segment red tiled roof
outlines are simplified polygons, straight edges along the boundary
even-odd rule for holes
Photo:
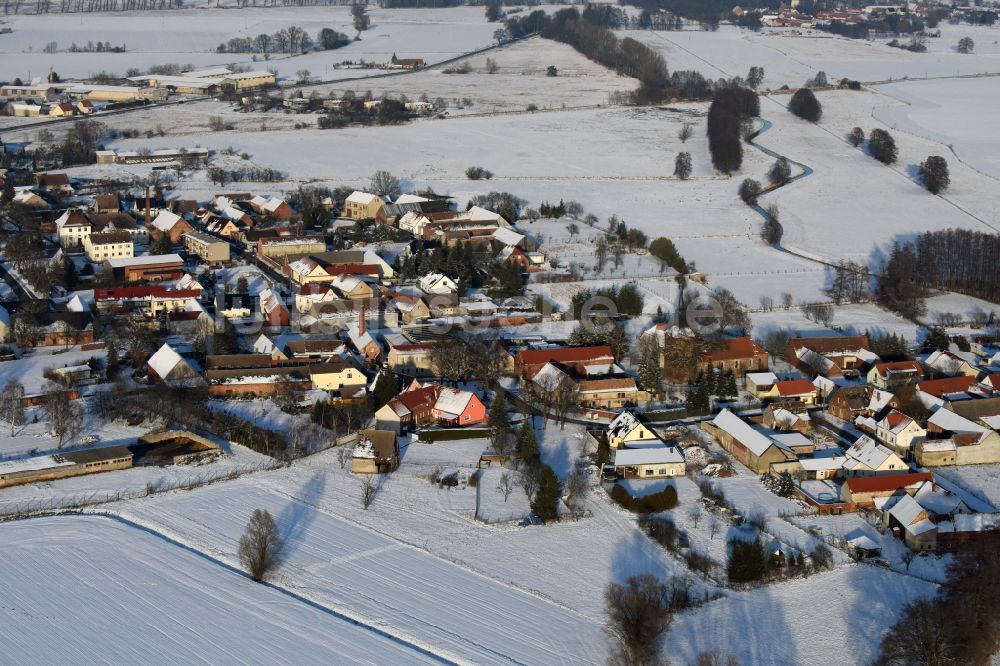
[[[725,345],[723,348],[706,353],[703,357],[703,362],[719,362],[732,360],[754,358],[759,356],[766,355],[766,351],[762,348],[754,343],[750,337],[742,337],[740,338],[730,338],[723,341]]]
[[[777,388],[779,395],[786,396],[808,394],[814,393],[816,390],[812,383],[804,379],[798,379],[794,380],[785,380],[776,382],[775,387]]]
[[[579,391],[584,392],[617,391],[636,391],[637,389],[634,379],[628,378],[618,379],[616,378],[603,379],[587,380],[579,382]]]
[[[577,362],[593,360],[601,358],[613,358],[613,353],[610,346],[603,345],[597,346],[553,348],[537,350],[523,350],[518,352],[518,358],[521,363],[530,365],[551,362]]]
[[[991,387],[996,390],[1000,390],[1000,372],[996,372],[998,373],[993,373],[984,378],[982,382],[985,385]]]
[[[200,298],[201,292],[197,290],[170,290],[161,286],[134,286],[136,287],[100,288],[94,290],[95,300],[116,300],[151,297],[180,298]]]
[[[876,372],[881,376],[885,376],[890,372],[894,371],[896,372],[912,370],[919,374],[922,374],[922,367],[919,362],[910,360],[911,361],[903,361],[880,363],[875,365]]]
[[[964,392],[977,383],[976,378],[963,375],[960,376],[920,381],[916,387],[921,391],[935,397],[940,397],[946,394]]]
[[[879,492],[892,492],[908,486],[926,481],[933,481],[933,475],[927,472],[869,477],[858,477],[847,480],[847,485],[852,493]]]
[[[894,428],[910,418],[906,415],[898,411],[894,410],[887,415],[886,419],[890,428]]]

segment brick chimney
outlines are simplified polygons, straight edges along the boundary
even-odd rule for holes
[[[148,230],[151,226],[151,215],[150,206],[151,202],[150,197],[150,188],[147,186],[145,189],[145,224]]]
[[[359,313],[358,332],[359,339],[365,335],[365,307],[362,303]]]

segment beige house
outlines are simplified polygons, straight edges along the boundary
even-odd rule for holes
[[[83,243],[84,251],[89,261],[99,263],[112,258],[130,258],[134,256],[134,247],[131,234],[126,231],[110,231],[112,232],[93,233],[85,237]]]
[[[257,249],[259,255],[274,259],[280,259],[294,255],[300,256],[315,253],[323,253],[326,249],[326,242],[322,236],[281,236],[270,238],[263,238],[258,242]]]
[[[388,352],[386,358],[387,365],[394,372],[418,378],[433,377],[436,373],[433,357],[434,343],[414,343],[409,341],[401,336],[385,336],[388,344]]]
[[[846,460],[843,467],[847,476],[874,476],[890,474],[898,474],[909,471],[909,466],[898,455],[888,448],[879,444],[869,436],[865,435],[860,438],[845,452]]]
[[[71,210],[63,213],[55,222],[59,245],[65,249],[81,248],[85,239],[93,232],[93,222],[83,211]]]
[[[627,447],[631,444],[643,442],[652,442],[659,441],[659,437],[648,427],[639,421],[632,412],[627,410],[620,413],[609,425],[607,431],[608,444],[612,448]]]
[[[399,446],[396,432],[387,430],[369,429],[359,431],[353,450],[351,472],[357,474],[375,474],[390,473],[396,470],[399,464]]]
[[[753,372],[745,374],[745,387],[747,391],[752,393],[755,397],[760,398],[771,395],[778,380],[777,375],[772,372]]]
[[[898,455],[904,458],[908,458],[913,447],[914,440],[926,437],[926,430],[919,425],[914,419],[894,409],[876,424],[876,438],[890,448]]]
[[[219,262],[224,263],[230,261],[230,247],[229,243],[214,236],[200,231],[189,231],[182,235],[186,251],[199,257],[206,262]]]
[[[641,404],[648,402],[648,393],[640,390],[632,378],[607,378],[603,379],[586,380],[578,382],[578,393],[577,402],[582,407],[597,409],[616,409]]]
[[[355,191],[345,200],[342,216],[357,220],[368,219],[375,219],[383,210],[385,203],[378,195],[363,192]]]
[[[350,363],[337,359],[332,359],[326,363],[309,366],[309,374],[314,388],[329,391],[339,391],[345,388],[364,387],[367,383],[367,377],[356,367]]]
[[[686,468],[683,453],[675,446],[652,446],[632,449],[619,449],[614,452],[614,460],[613,465],[616,471],[626,477],[637,478],[666,478],[685,475]]]

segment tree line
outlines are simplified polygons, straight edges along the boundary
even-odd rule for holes
[[[878,282],[876,295],[881,304],[907,317],[916,318],[925,312],[923,298],[933,290],[948,290],[1000,303],[1000,236],[969,230],[951,229],[922,233],[914,241],[895,243]]]
[[[759,99],[754,91],[735,84],[716,89],[709,110],[707,124],[707,133],[709,141],[709,147],[714,167],[723,173],[729,174],[740,169],[742,162],[742,129],[746,121],[760,114]]]
[[[254,37],[236,37],[218,45],[215,52],[222,53],[302,53],[316,47],[322,50],[330,50],[345,46],[351,42],[350,38],[345,35],[330,28],[325,28],[320,31],[316,41],[304,30],[297,26],[291,26],[271,34],[261,33]]]

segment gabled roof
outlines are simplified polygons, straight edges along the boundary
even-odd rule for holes
[[[891,450],[879,444],[869,436],[863,435],[844,453],[849,459],[845,465],[846,469],[854,469],[858,467],[864,467],[873,470],[879,469],[890,457],[895,455]]]
[[[675,464],[684,463],[684,456],[676,446],[653,446],[649,447],[628,449],[619,449],[615,450],[614,467],[627,467],[640,465]]]
[[[933,475],[927,472],[910,473],[864,477],[854,477],[847,480],[846,484],[852,493],[879,492],[891,492],[927,481],[933,481]]]
[[[976,377],[960,375],[959,376],[928,380],[923,380],[917,383],[918,390],[932,396],[940,398],[945,395],[964,392],[977,383]]]
[[[922,374],[923,370],[919,362],[911,360],[903,361],[881,363],[877,363],[874,367],[875,372],[881,377],[886,378],[891,374],[900,373],[911,373]]]
[[[755,429],[737,415],[728,409],[724,409],[712,420],[712,424],[721,430],[727,433],[757,456],[761,455],[775,444],[770,438]]]
[[[748,337],[742,337],[738,338],[730,338],[722,340],[722,347],[708,352],[703,357],[703,362],[711,362],[715,363],[732,360],[754,358],[767,355],[767,352]]]
[[[903,493],[890,509],[889,514],[898,521],[902,526],[908,526],[916,522],[921,513],[925,511],[923,507],[914,499],[909,494]]]
[[[777,382],[775,386],[780,396],[795,396],[813,394],[816,390],[810,381],[803,379],[787,380]]]
[[[588,361],[605,358],[613,358],[613,353],[611,347],[606,345],[574,347],[566,347],[532,350],[522,350],[516,355],[522,364],[543,364],[547,362],[554,362],[567,363]]]

